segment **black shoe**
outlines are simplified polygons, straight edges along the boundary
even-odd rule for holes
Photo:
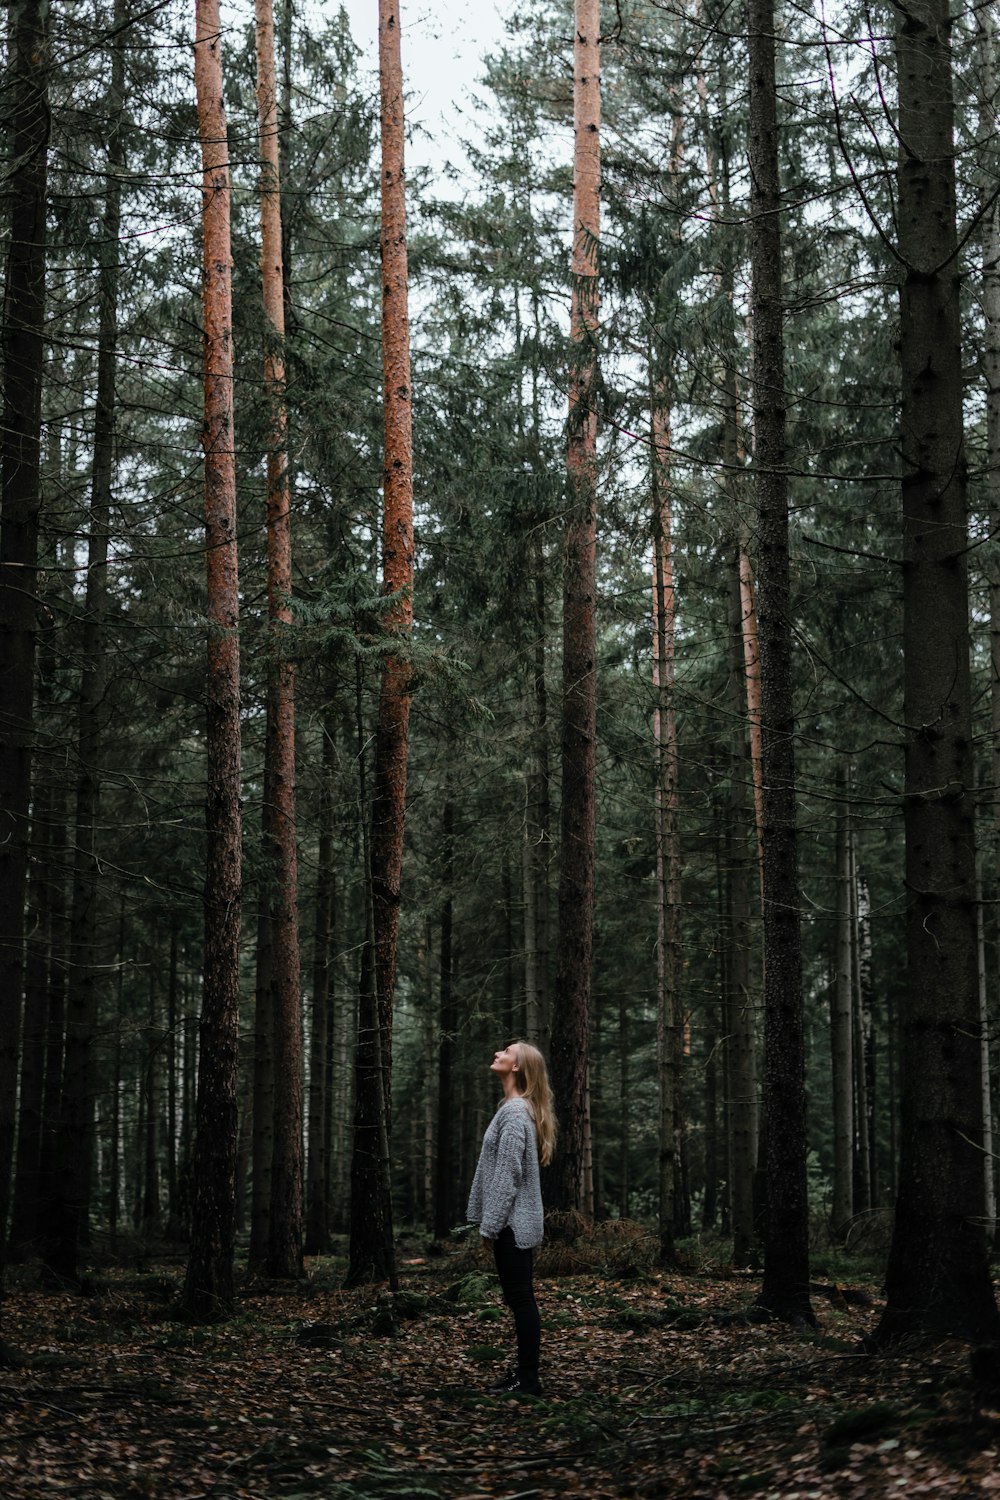
[[[522,1376],[515,1372],[488,1387],[488,1393],[496,1395],[507,1394],[526,1394],[536,1397],[542,1396],[542,1388],[537,1378],[533,1380]]]

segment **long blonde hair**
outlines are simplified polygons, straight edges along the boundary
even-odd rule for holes
[[[516,1040],[511,1045],[517,1048],[518,1062],[516,1085],[518,1094],[525,1099],[532,1111],[535,1125],[540,1163],[545,1166],[550,1163],[554,1152],[557,1130],[557,1123],[545,1059],[539,1049],[530,1043]]]

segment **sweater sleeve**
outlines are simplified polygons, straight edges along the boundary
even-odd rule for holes
[[[530,1144],[527,1122],[522,1111],[512,1111],[501,1119],[494,1167],[491,1180],[483,1184],[482,1216],[480,1222],[481,1235],[488,1239],[495,1239],[507,1224],[524,1174],[525,1153]]]

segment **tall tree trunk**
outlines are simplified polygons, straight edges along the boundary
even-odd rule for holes
[[[855,1214],[865,1213],[872,1207],[870,1130],[872,1123],[868,1091],[870,1071],[874,1062],[870,994],[863,989],[860,908],[860,882],[857,864],[857,840],[853,826],[849,823],[849,865],[850,869],[852,992],[852,1031],[854,1090],[854,1129],[853,1210]]]
[[[529,734],[528,762],[526,770],[526,809],[524,855],[525,1039],[544,1046],[549,1019],[549,869],[550,837],[548,719],[545,671],[546,611],[545,555],[540,525],[535,525],[531,539],[532,595],[531,604],[534,639],[532,645],[533,665],[527,690]]]
[[[305,1254],[312,1255],[327,1254],[330,1239],[329,1154],[331,1147],[331,1086],[327,1064],[334,1026],[331,933],[333,912],[334,876],[333,778],[335,742],[331,725],[322,724],[322,762],[318,809],[318,852],[314,903],[313,972],[309,1066],[307,1203]]]
[[[982,894],[982,877],[977,853],[976,889],[977,933],[977,972],[979,1005],[981,1028],[981,1084],[983,1111],[984,1177],[984,1214],[989,1240],[995,1237],[997,1212],[995,1173],[993,1118],[991,1091],[990,1056],[990,1034],[987,973]]]
[[[108,1214],[109,1240],[113,1251],[117,1248],[117,1235],[122,1187],[121,1171],[122,1149],[122,1080],[125,954],[125,894],[123,885],[120,895],[118,937],[116,949],[116,995],[112,1074],[112,1100],[110,1116],[110,1164],[108,1194]]]
[[[149,975],[148,1018],[146,1038],[144,1075],[142,1081],[145,1105],[143,1141],[142,1204],[140,1228],[143,1238],[148,1241],[159,1233],[160,1213],[159,1140],[160,1130],[160,1057],[161,1045],[160,1020],[157,993],[159,979],[157,967],[151,964]]]
[[[205,330],[205,413],[204,420],[206,552],[208,609],[206,787],[207,848],[206,853],[204,966],[193,1178],[191,1244],[183,1300],[187,1314],[204,1320],[227,1316],[234,1306],[234,1251],[238,1133],[239,1003],[239,952],[241,880],[239,614],[233,414],[233,379],[229,156],[223,92],[219,0],[196,0],[195,82],[203,167],[203,310]]]
[[[774,13],[773,0],[749,0],[749,150],[751,181],[751,256],[754,339],[753,390],[755,445],[754,472],[758,544],[758,621],[761,679],[764,876],[764,1141],[767,1203],[764,1276],[760,1304],[778,1315],[813,1321],[809,1295],[804,1058],[795,788],[794,713],[792,679],[782,281]]]
[[[996,61],[997,31],[994,7],[986,5],[976,11],[980,88],[979,137],[984,158],[981,162],[982,244],[982,271],[980,296],[984,325],[980,357],[985,384],[987,464],[986,481],[989,538],[986,555],[990,618],[990,681],[992,792],[992,837],[996,890],[1000,888],[1000,203],[994,200],[998,154],[994,137],[998,86]],[[992,1113],[989,1086],[988,1038],[984,1034],[984,1126],[989,1125],[992,1136]],[[994,1161],[986,1158],[987,1198],[996,1199]],[[989,1004],[983,1010],[984,1026],[988,1025]]]
[[[456,1220],[455,1181],[457,1176],[454,1151],[455,1131],[454,1065],[458,1018],[453,985],[454,805],[447,793],[442,815],[441,860],[440,971],[437,1118],[437,1141],[435,1165],[434,1208],[434,1234],[437,1239],[445,1239]]]
[[[675,598],[673,581],[669,411],[666,394],[669,377],[652,377],[651,382],[651,478],[653,550],[653,651],[655,784],[654,811],[657,903],[657,1064],[659,1099],[658,1150],[658,1210],[660,1261],[674,1260],[675,1182],[678,1164],[676,1119],[679,1089],[679,992],[682,967],[680,913],[679,771],[675,701]]]
[[[567,470],[570,492],[564,544],[561,858],[558,903],[558,975],[550,1045],[553,1087],[561,1124],[560,1145],[549,1185],[554,1206],[582,1208],[585,1172],[585,1128],[593,931],[596,806],[596,492],[598,284],[597,249],[600,230],[600,0],[575,0],[574,41],[574,184]]]
[[[916,0],[895,18],[900,152],[897,171],[902,388],[903,632],[906,741],[904,814],[908,984],[901,1021],[902,1073],[899,1191],[886,1280],[887,1304],[876,1336],[883,1342],[912,1331],[977,1338],[997,1337],[1000,1325],[988,1264],[984,1193],[980,1018],[977,986],[971,702],[967,574],[966,465],[963,428],[959,253],[957,244],[950,10],[947,0]]]
[[[365,945],[362,956],[355,1055],[355,1091],[354,1136],[351,1160],[350,1225],[350,1256],[346,1281],[347,1286],[387,1279],[394,1291],[396,1284],[386,1095],[382,1087],[384,1031],[381,1023],[375,961],[376,937],[364,733],[362,709],[361,660],[356,658],[356,686],[359,798],[362,828],[365,916]]]
[[[758,1152],[758,1086],[752,979],[750,833],[745,683],[743,656],[743,623],[739,571],[739,548],[732,546],[729,565],[730,714],[731,734],[728,806],[726,810],[726,871],[725,1012],[727,1099],[729,1135],[729,1197],[734,1266],[744,1268],[758,1263],[754,1211],[754,1182]],[[732,421],[727,422],[726,452],[733,448]]]
[[[877,1115],[877,1037],[872,966],[871,905],[867,879],[860,871],[857,876],[857,921],[858,981],[864,1052],[865,1106],[867,1116],[869,1164],[868,1170],[869,1204],[873,1208],[880,1202]]]
[[[179,938],[176,918],[171,924],[167,996],[166,1071],[166,1119],[167,1141],[166,1145],[168,1214],[166,1234],[169,1239],[177,1239],[179,1234],[177,1148],[177,1058],[179,979]]]
[[[619,1213],[621,1218],[628,1218],[630,1206],[630,1125],[631,1121],[630,1032],[627,988],[621,985],[618,1000],[619,1081],[620,1127],[619,1156]]]
[[[39,1210],[47,1195],[42,1176],[43,1103],[52,944],[52,895],[57,876],[53,867],[52,834],[57,810],[52,777],[36,778],[31,839],[32,857],[28,886],[28,922],[24,974],[24,1009],[15,1177],[9,1243],[11,1259],[18,1260],[31,1251],[39,1225]],[[39,682],[46,681],[45,657],[53,652],[40,650]]]
[[[77,765],[75,835],[69,942],[74,961],[67,971],[67,1016],[64,1082],[59,1128],[59,1171],[48,1215],[47,1262],[62,1280],[76,1280],[79,1244],[88,1220],[94,1095],[93,1056],[101,981],[100,953],[98,824],[100,819],[102,750],[106,723],[106,657],[107,571],[114,458],[116,354],[120,268],[121,183],[125,157],[122,122],[125,78],[125,38],[119,34],[113,46],[107,112],[109,127],[106,198],[100,254],[97,377],[86,591],[82,644],[83,660],[77,718]],[[128,22],[126,0],[116,0],[113,25],[121,32]]]
[[[47,174],[49,127],[48,79],[50,6],[46,0],[22,0],[10,7],[8,105],[12,126],[8,192],[11,209],[0,354],[4,412],[0,432],[0,1267],[2,1271],[11,1186],[23,976],[24,911],[27,875],[36,633],[38,534],[41,502],[40,443],[45,297]]]
[[[264,312],[264,381],[269,409],[267,460],[267,575],[269,646],[264,783],[264,840],[268,868],[265,876],[270,922],[270,972],[274,1062],[274,1130],[267,1270],[273,1277],[298,1277],[303,1271],[302,1174],[302,1062],[297,883],[295,784],[294,664],[287,642],[291,623],[292,575],[284,345],[285,336],[277,92],[272,0],[255,0],[258,122],[260,159],[261,265]]]
[[[758,876],[762,900],[764,862],[763,839],[763,782],[762,759],[761,684],[760,656],[752,563],[746,529],[741,526],[738,559],[741,603],[742,635],[751,772],[756,840]],[[733,401],[736,397],[734,370],[733,375]]]
[[[836,951],[834,982],[831,991],[831,1070],[834,1168],[833,1177],[832,1227],[834,1235],[843,1237],[853,1213],[854,1201],[853,1178],[854,1152],[853,956],[849,813],[847,768],[842,764],[838,769],[838,799],[836,813]]]
[[[394,1277],[391,1201],[381,1167],[382,1150],[371,1136],[372,1127],[391,1138],[391,1049],[405,815],[411,667],[405,648],[413,626],[413,533],[412,421],[404,164],[404,110],[399,8],[395,0],[379,0],[379,48],[381,147],[382,338],[384,437],[383,514],[383,593],[393,599],[383,619],[388,638],[403,648],[387,654],[381,675],[371,829],[371,893],[374,929],[362,952],[361,992],[365,1005],[374,996],[375,1010],[370,1051],[371,1065],[357,1070],[356,1125],[352,1170],[350,1282]],[[376,1111],[364,1095],[379,1087],[383,1101]],[[370,1211],[373,1194],[384,1197],[381,1214]]]

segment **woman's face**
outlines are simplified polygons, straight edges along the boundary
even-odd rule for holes
[[[502,1078],[503,1077],[517,1071],[519,1061],[517,1044],[512,1044],[501,1050],[496,1052],[489,1069]]]

